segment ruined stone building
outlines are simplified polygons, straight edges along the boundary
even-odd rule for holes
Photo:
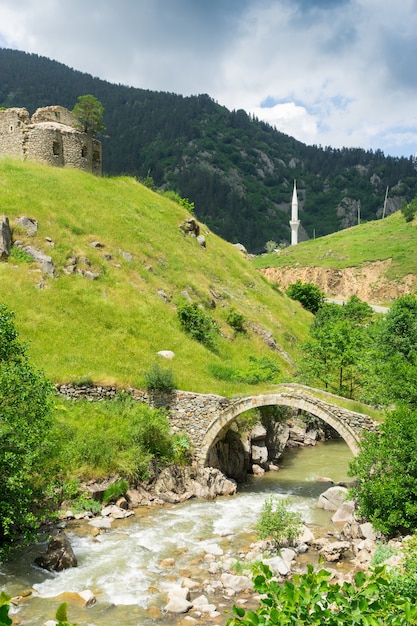
[[[100,142],[78,128],[79,122],[68,110],[60,106],[48,106],[36,110],[31,118],[26,108],[11,108],[0,111],[0,156],[9,156],[18,158],[22,160],[34,161],[56,166],[76,168],[99,175],[102,170],[102,151]]]

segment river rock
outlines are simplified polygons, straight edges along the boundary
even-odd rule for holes
[[[329,511],[336,511],[342,505],[346,498],[348,491],[346,488],[338,486],[333,486],[328,489],[319,496],[318,503],[317,507]]]
[[[175,613],[185,613],[189,611],[193,606],[191,602],[189,601],[190,593],[189,589],[185,587],[175,587],[169,590],[168,597],[169,599],[167,604],[165,607],[165,611]]]
[[[303,525],[302,528],[300,535],[296,538],[297,540],[297,544],[310,544],[314,542],[315,538],[313,533],[307,526]]]
[[[374,542],[376,541],[377,537],[377,536],[373,527],[371,523],[369,522],[365,522],[367,523],[360,524],[359,526],[361,534],[364,539],[368,539]]]
[[[253,583],[250,577],[244,576],[238,576],[227,573],[223,573],[221,576],[221,581],[225,590],[228,595],[233,595],[240,592],[253,589]]]
[[[204,547],[206,554],[210,554],[214,556],[222,556],[224,553],[223,549],[217,544],[211,544]]]
[[[35,564],[44,569],[51,571],[61,571],[65,569],[77,566],[77,560],[69,540],[65,533],[60,533],[55,535],[50,539],[46,553],[42,554],[35,558]]]
[[[333,523],[339,530],[343,529],[346,523],[351,523],[354,518],[355,505],[353,501],[345,501],[335,512],[331,519]]]
[[[325,541],[322,547],[319,551],[319,553],[326,561],[331,562],[339,561],[342,557],[344,553],[350,549],[350,543],[346,541],[334,541],[336,542]]]
[[[265,474],[265,470],[257,464],[253,464],[252,467],[252,471],[254,476],[262,476]]]
[[[276,556],[269,559],[264,559],[263,562],[268,565],[271,571],[274,575],[287,576],[289,573],[291,568],[284,560],[281,556]]]

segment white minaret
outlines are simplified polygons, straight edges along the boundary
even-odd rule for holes
[[[292,198],[291,211],[291,219],[289,223],[291,228],[291,245],[298,245],[298,230],[300,222],[298,218],[298,202],[296,186],[296,182],[294,179],[294,185]]]

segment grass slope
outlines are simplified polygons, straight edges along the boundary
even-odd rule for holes
[[[151,191],[129,177],[99,178],[77,170],[61,169],[3,159],[0,163],[0,212],[9,217],[12,226],[16,217],[25,215],[38,221],[38,234],[30,238],[16,226],[13,237],[44,251],[52,257],[56,270],[56,277],[44,277],[36,263],[19,260],[15,254],[6,262],[0,264],[0,301],[14,311],[21,340],[29,343],[29,357],[55,382],[91,380],[95,382],[144,387],[144,374],[155,360],[158,350],[173,350],[176,356],[170,364],[179,388],[201,392],[212,392],[229,395],[254,391],[248,384],[217,381],[209,372],[213,365],[227,365],[244,369],[251,355],[267,356],[278,360],[282,381],[291,379],[292,369],[282,354],[267,347],[260,334],[249,329],[246,334],[235,336],[226,321],[227,313],[232,306],[245,316],[246,322],[271,333],[282,350],[295,358],[298,344],[305,339],[311,317],[298,305],[269,285],[244,256],[231,245],[201,226],[207,242],[206,250],[194,239],[181,233],[178,224],[189,215],[181,206]],[[175,309],[184,290],[220,324],[222,334],[216,351],[211,351],[185,334],[180,328]],[[90,280],[79,274],[65,274],[64,268],[75,255],[86,268],[101,274],[97,280]],[[104,245],[101,249],[91,246],[95,240]],[[82,257],[87,257],[92,266],[86,265]],[[165,292],[168,302],[161,297],[161,290]]]
[[[415,253],[417,246],[417,222],[406,223],[403,214],[399,211],[384,219],[349,228],[330,235],[313,240],[307,241],[285,249],[278,254],[274,253],[261,256],[254,259],[253,263],[256,268],[277,267],[318,267],[339,269],[349,267],[356,267],[371,262],[392,259],[386,275],[389,280],[399,280],[408,274],[417,274],[417,258]]]

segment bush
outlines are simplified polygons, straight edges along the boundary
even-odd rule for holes
[[[363,626],[409,626],[417,621],[417,607],[407,598],[391,591],[391,579],[384,568],[378,567],[367,573],[357,571],[352,582],[345,582],[341,585],[330,582],[334,575],[326,570],[314,571],[313,566],[309,564],[306,573],[294,575],[293,579],[280,584],[272,575],[270,569],[264,564],[259,564],[257,575],[253,578],[255,591],[260,594],[259,607],[255,610],[246,610],[241,607],[233,606],[234,617],[227,621],[227,626],[277,626],[293,624],[299,626],[339,626],[343,624]]]
[[[154,363],[150,369],[144,373],[146,387],[148,391],[158,390],[168,392],[173,391],[177,386],[171,369],[162,367],[159,363]]]
[[[240,333],[245,334],[246,330],[244,326],[245,320],[245,316],[234,308],[234,307],[230,307],[226,315],[226,320],[228,324],[229,324],[236,334]]]
[[[389,413],[379,433],[368,433],[362,438],[360,454],[350,463],[349,474],[357,478],[357,484],[352,493],[358,500],[359,514],[370,520],[376,529],[388,536],[394,536],[399,533],[406,534],[414,531],[417,527],[417,409],[412,410],[405,406]]]
[[[406,221],[406,222],[410,222],[414,220],[417,210],[417,199],[416,197],[413,201],[408,204],[404,202],[401,207],[401,211]]]
[[[287,542],[291,545],[300,534],[302,529],[302,520],[300,514],[289,509],[289,499],[278,499],[271,495],[264,503],[256,528],[259,539],[267,539],[271,540],[275,548],[278,548]]]
[[[216,322],[208,315],[195,303],[190,303],[186,302],[179,305],[177,309],[177,313],[182,329],[192,337],[212,350],[215,346],[216,338],[219,333],[219,328]]]
[[[60,462],[62,467],[66,468],[69,474],[83,478],[99,477],[117,474],[131,481],[147,479],[153,463],[164,466],[172,461],[174,453],[173,442],[169,421],[164,411],[153,409],[146,405],[135,401],[129,394],[122,394],[115,400],[108,400],[93,403],[83,400],[75,402],[65,401],[58,407],[60,442],[62,449]]]
[[[129,488],[129,484],[126,480],[122,479],[113,483],[104,491],[103,496],[103,504],[107,504],[115,501],[120,497],[125,495]]]
[[[250,356],[248,366],[244,369],[238,369],[231,366],[220,364],[210,364],[208,368],[211,375],[217,379],[223,381],[244,383],[254,385],[262,383],[275,383],[279,382],[278,376],[279,372],[279,367],[275,360],[268,357],[260,357]]]
[[[0,467],[0,560],[7,557],[14,546],[33,540],[40,523],[47,519],[53,500],[53,483],[56,470],[54,463],[56,454],[54,424],[52,412],[53,387],[42,374],[33,368],[25,354],[25,347],[19,343],[17,332],[14,327],[13,316],[4,306],[0,304],[0,428],[1,444]]]
[[[314,283],[304,283],[300,280],[297,280],[296,283],[292,284],[287,288],[286,293],[291,299],[299,301],[305,309],[315,314],[323,304],[325,300],[325,295]]]
[[[417,600],[417,536],[415,535],[404,541],[402,547],[403,559],[400,569],[393,571],[393,591],[399,595],[409,598],[414,604]]]

